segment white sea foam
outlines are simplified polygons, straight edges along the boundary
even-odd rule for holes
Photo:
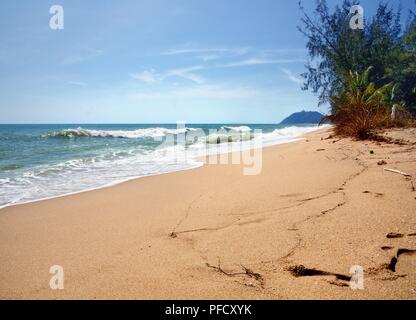
[[[250,127],[246,126],[240,126],[236,127],[228,126],[224,126],[221,128],[223,128],[229,131],[242,132],[248,132],[252,130]]]
[[[188,128],[170,129],[158,127],[154,128],[150,128],[131,130],[100,130],[84,129],[80,127],[76,129],[66,129],[59,131],[54,131],[47,134],[42,137],[58,137],[69,138],[82,137],[123,138],[152,138],[163,137],[169,135],[173,135],[198,130],[194,128]]]
[[[307,133],[317,130],[318,126],[312,126],[302,127],[290,126],[292,127],[287,127],[279,129],[275,129],[272,133],[263,133],[262,135],[263,145],[266,146],[293,141],[297,140],[298,138]],[[329,125],[324,125],[319,127],[319,128],[323,128]]]
[[[193,159],[209,154],[222,153],[246,150],[252,147],[251,140],[260,141],[262,146],[267,146],[289,142],[299,139],[303,134],[316,130],[318,126],[302,127],[289,127],[278,129],[268,133],[257,133],[250,128],[244,126],[226,130],[233,131],[220,137],[220,144],[215,143],[217,138],[212,135],[208,137],[203,137],[190,145],[163,146],[154,150],[143,149],[139,150],[135,149],[109,151],[103,154],[83,159],[72,159],[53,164],[38,166],[17,176],[0,179],[0,206],[11,205],[75,193],[116,184],[125,181],[135,178],[195,168],[203,164]],[[179,129],[154,128],[131,130],[87,130],[79,128],[57,131],[71,134],[75,132],[78,136],[135,138],[144,137],[159,137],[165,135],[194,131],[199,130],[186,128]],[[214,143],[208,143],[210,138]],[[234,140],[235,136],[240,138]]]
[[[275,135],[286,137],[297,137],[309,132],[313,131],[317,129],[317,127],[302,127],[290,126],[292,127],[288,127],[274,130],[273,133]]]

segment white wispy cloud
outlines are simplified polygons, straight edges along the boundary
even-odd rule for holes
[[[208,69],[229,68],[243,67],[250,66],[270,64],[286,64],[300,62],[304,62],[304,59],[272,59],[250,58],[252,59],[241,60],[224,63],[220,64],[191,66],[186,68],[172,69],[164,73],[158,73],[153,69],[131,74],[131,78],[142,81],[146,83],[151,84],[162,81],[170,77],[177,76],[189,80],[198,84],[201,84],[205,82],[205,79],[201,76],[195,73],[195,72]],[[291,80],[296,80],[295,76],[291,75]],[[286,73],[291,71],[286,69],[282,69]]]
[[[162,55],[193,55],[200,60],[206,62],[216,60],[224,59],[246,55],[246,54],[250,53],[251,49],[247,47],[227,48],[218,47],[208,48],[201,48],[183,47],[185,48],[173,49],[162,52]]]
[[[197,66],[192,66],[184,68],[171,69],[163,73],[158,73],[153,69],[143,71],[143,72],[131,74],[131,77],[136,80],[139,80],[148,84],[153,84],[164,80],[171,77],[180,77],[191,81],[198,84],[201,84],[205,82],[204,78],[194,73],[196,71],[205,69],[205,66],[195,65]]]
[[[190,81],[199,85],[206,83],[206,79],[200,75],[200,71],[210,69],[233,68],[272,64],[288,64],[292,63],[305,62],[305,60],[292,55],[287,58],[277,58],[276,55],[284,53],[289,54],[292,50],[299,51],[299,49],[285,49],[255,50],[249,47],[227,48],[218,47],[208,48],[198,48],[187,46],[179,48],[168,50],[161,53],[161,55],[169,56],[184,55],[193,55],[193,57],[203,61],[200,64],[182,68],[178,68],[161,71],[155,71],[154,69],[146,70],[136,73],[131,74],[132,78],[148,84],[153,84],[162,82],[168,78],[173,77],[179,77]],[[295,79],[293,75],[292,80]]]
[[[298,56],[302,56],[306,54],[305,48],[282,48],[260,49],[255,49],[251,47],[240,47],[230,48],[222,47],[200,48],[196,47],[184,46],[184,47],[173,49],[167,50],[161,53],[163,55],[194,55],[198,58],[204,61],[208,61],[224,59],[241,56],[248,55],[252,55],[259,57],[272,57],[278,55],[282,55],[286,56],[289,55],[293,58],[293,55]],[[293,59],[285,59],[288,60],[295,60]]]
[[[205,80],[203,77],[196,74],[193,72],[205,69],[205,67],[204,66],[196,65],[198,66],[193,66],[185,68],[179,69],[174,69],[170,70],[167,72],[166,77],[176,76],[184,78],[194,82],[198,84],[201,84],[205,82]]]
[[[284,64],[300,62],[304,62],[306,60],[302,59],[271,59],[253,58],[252,58],[244,60],[236,61],[218,65],[218,67],[228,68],[231,67],[240,67],[257,65],[270,64]]]
[[[139,73],[130,74],[133,79],[142,81],[149,84],[152,84],[161,80],[162,80],[160,75],[158,75],[154,69],[149,69],[151,70],[146,70]]]
[[[169,55],[192,54],[208,54],[225,55],[223,54],[232,55],[242,55],[247,54],[250,50],[251,49],[246,47],[242,48],[223,48],[219,47],[213,48],[191,48],[187,47],[187,48],[172,49],[162,52],[162,55]]]
[[[303,80],[295,75],[291,70],[285,68],[281,68],[281,71],[286,74],[287,78],[291,81],[295,83],[300,85],[303,84]]]
[[[198,84],[203,84],[205,81],[206,80],[202,77],[194,73],[183,73],[181,74],[177,74],[177,76],[178,76],[191,81]]]
[[[221,55],[215,54],[204,54],[197,57],[205,62],[213,60],[216,60],[221,58]]]

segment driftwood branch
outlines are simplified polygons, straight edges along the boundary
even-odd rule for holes
[[[394,169],[384,168],[385,171],[387,171],[395,173],[400,174],[407,177],[411,177],[411,175],[407,173],[397,170]]]
[[[241,265],[244,271],[242,272],[233,272],[235,273],[224,271],[226,270],[222,269],[220,260],[218,257],[218,266],[214,266],[209,264],[210,263],[206,263],[206,266],[215,270],[218,272],[230,277],[239,276],[247,276],[256,280],[260,285],[262,288],[264,285],[264,280],[261,274],[254,272],[250,269],[245,267],[246,266]]]

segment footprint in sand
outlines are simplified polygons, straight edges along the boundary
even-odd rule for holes
[[[396,256],[392,258],[390,262],[387,267],[390,271],[395,272],[396,272],[398,268],[399,258],[400,258],[400,273],[408,274],[409,273],[414,273],[415,271],[415,260],[412,256],[416,255],[416,250],[412,249],[400,248],[397,252]],[[399,257],[403,256],[402,258]]]
[[[396,254],[391,259],[389,263],[385,267],[392,272],[398,273],[406,275],[410,273],[415,273],[416,259],[415,260],[416,253],[416,249],[398,248]],[[389,239],[393,239],[404,238],[406,235],[402,233],[390,232],[385,237]],[[390,246],[384,246],[380,248],[386,251],[394,249]],[[410,233],[406,236],[411,237],[416,236],[416,233]]]
[[[393,247],[389,246],[382,246],[381,249],[385,251],[387,251],[393,249]]]
[[[382,197],[385,195],[382,193],[376,192],[378,193],[374,193],[374,196],[377,197]],[[367,190],[362,192],[365,194],[373,194],[373,192]]]
[[[399,238],[403,238],[404,236],[404,234],[391,232],[392,233],[389,233],[385,236],[389,239]]]

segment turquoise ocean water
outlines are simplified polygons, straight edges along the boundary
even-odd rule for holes
[[[264,146],[288,142],[298,138],[304,133],[317,129],[317,126],[307,125],[292,127],[286,127],[271,124],[265,125],[189,124],[178,128],[176,124],[116,124],[94,125],[64,124],[60,125],[0,125],[0,207],[74,193],[114,184],[134,178],[194,168],[203,165],[194,158],[208,154],[240,150],[249,147],[253,141],[258,141]]]

